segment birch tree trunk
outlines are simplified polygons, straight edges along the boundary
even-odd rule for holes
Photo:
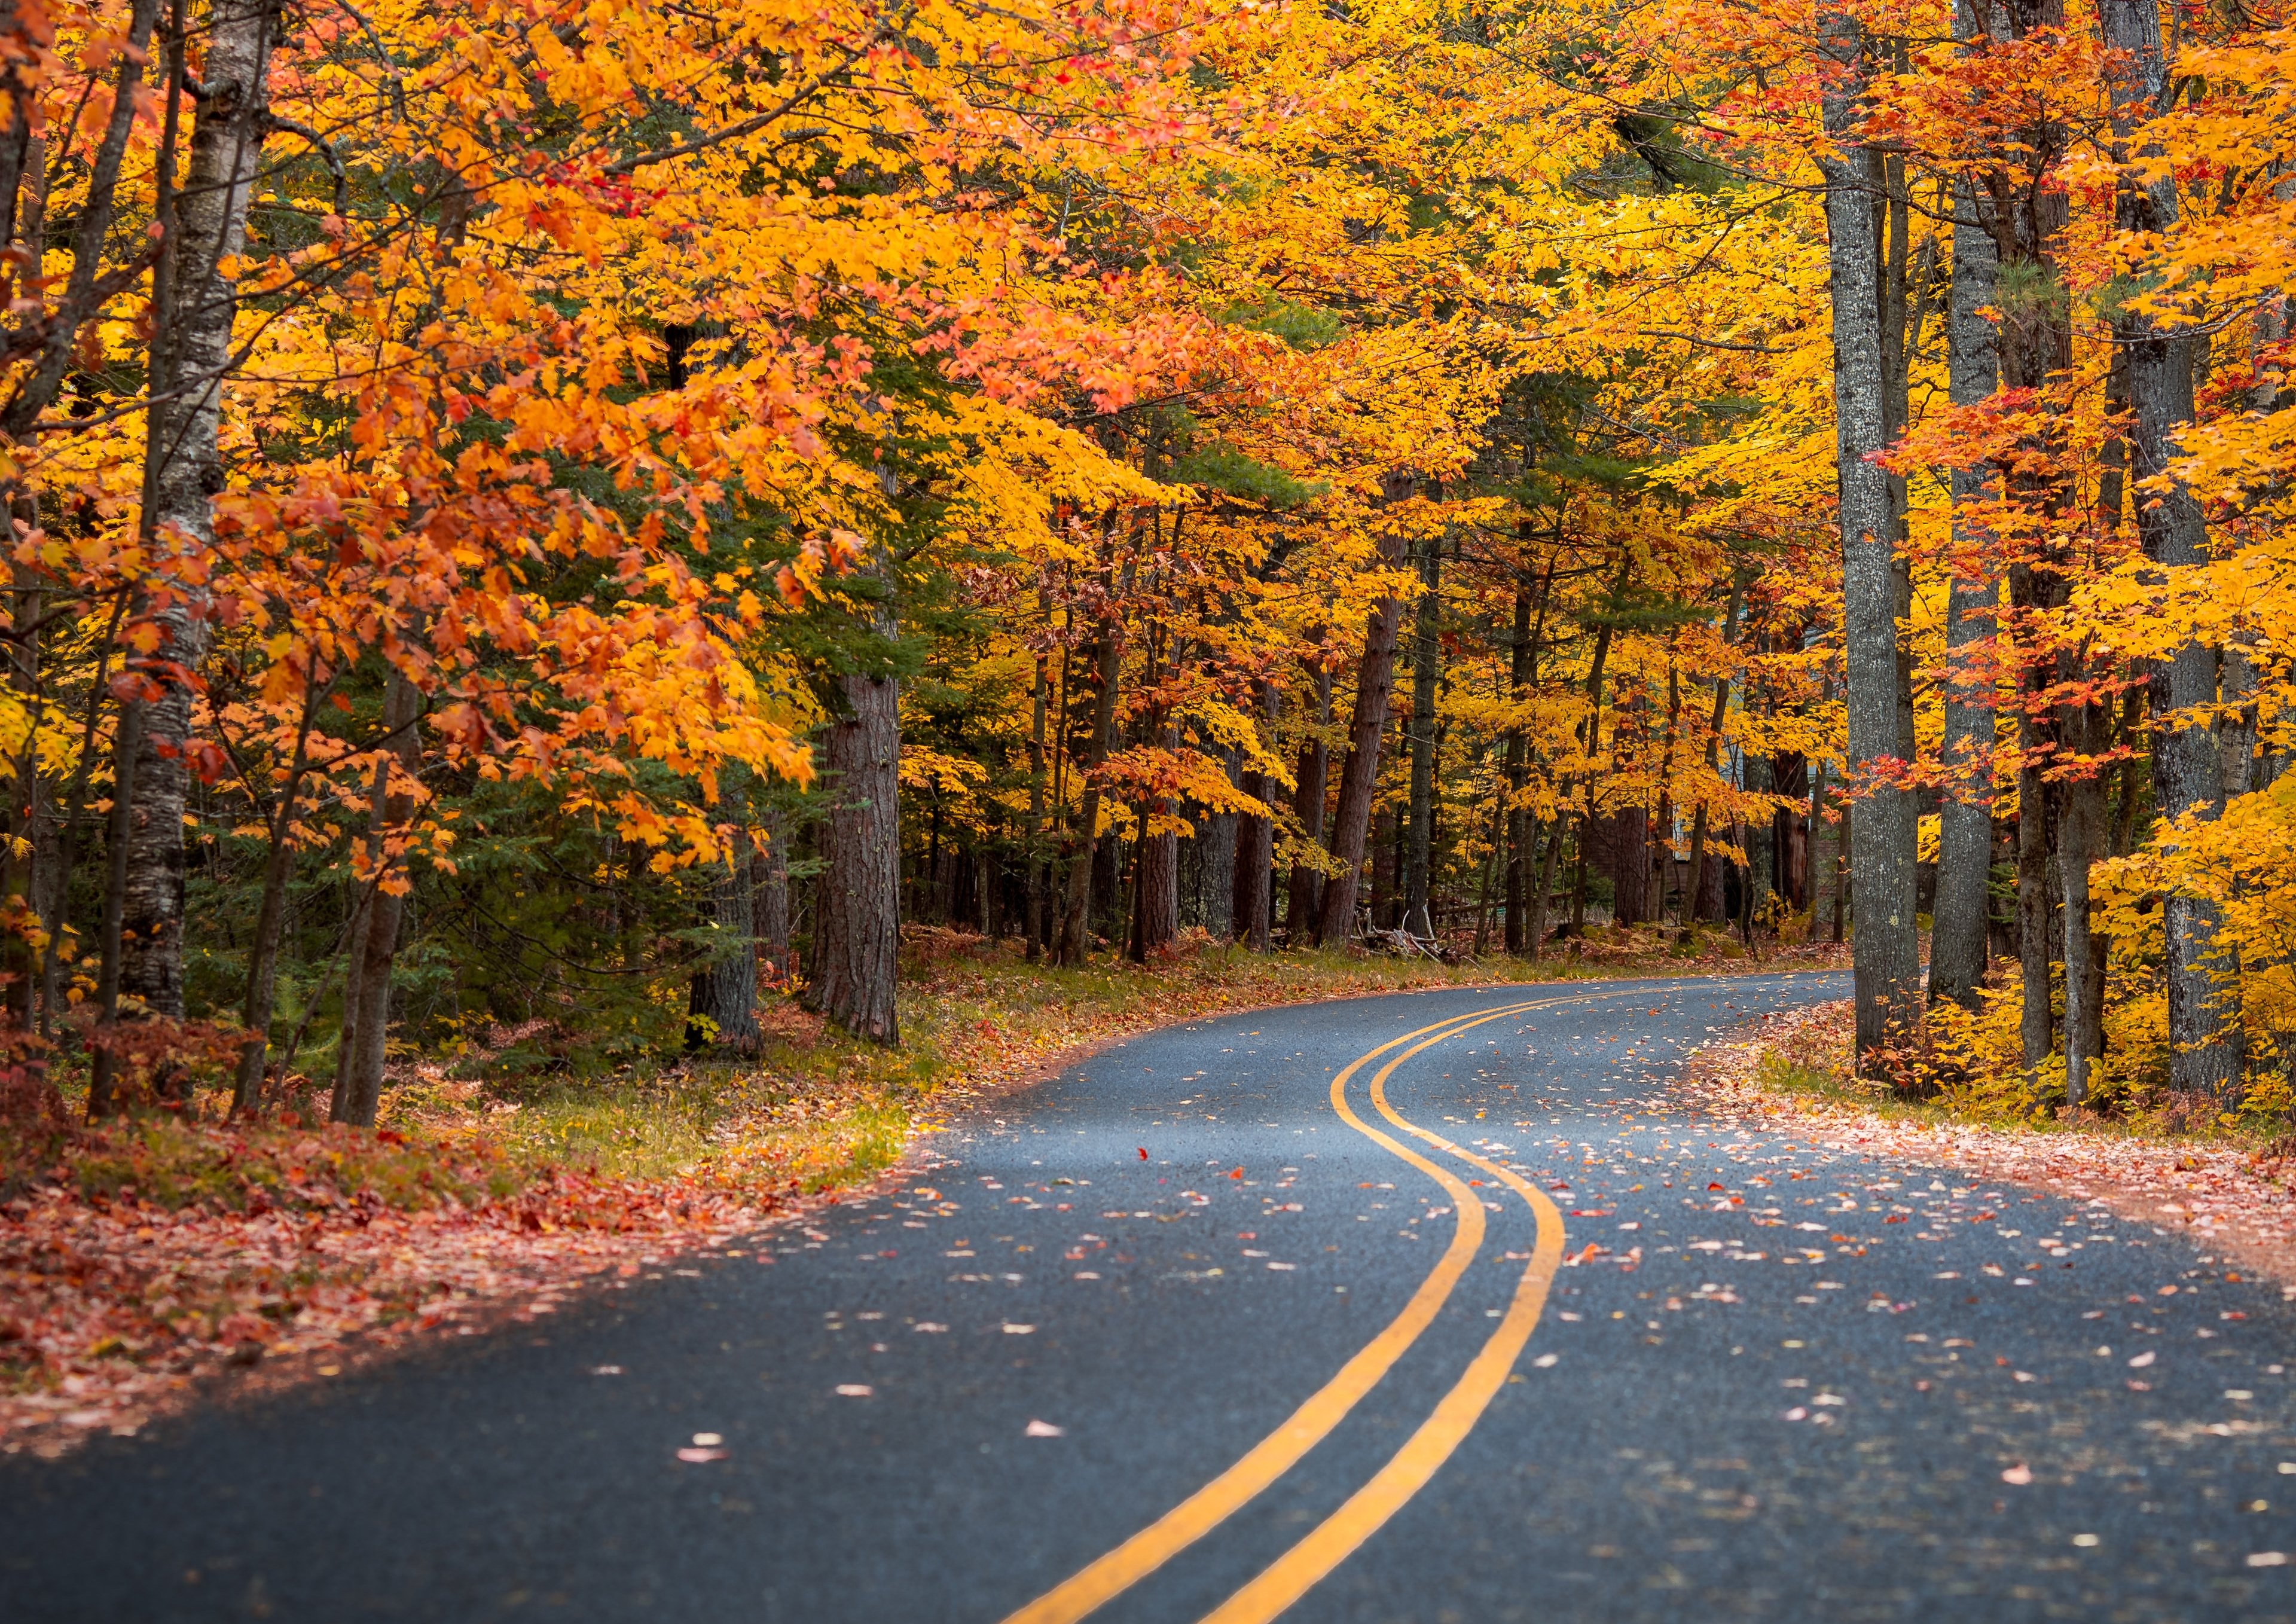
[[[1897,576],[1890,496],[1886,473],[1869,459],[1885,444],[1879,275],[1873,206],[1878,178],[1872,152],[1853,147],[1823,160],[1829,242],[1838,480],[1847,649],[1849,759],[1854,772],[1900,753],[1900,689],[1903,675],[1897,627]],[[1921,974],[1915,910],[1915,844],[1912,799],[1900,790],[1875,787],[1865,798],[1850,832],[1859,902],[1854,941],[1857,1046],[1861,1070],[1873,1052],[1909,1035],[1917,1019]],[[1865,83],[1864,47],[1859,26],[1837,13],[1822,23],[1823,49],[1841,70],[1824,95],[1826,128],[1838,138],[1850,131]]]
[[[246,210],[266,127],[268,67],[278,19],[275,0],[218,0],[210,14],[204,65],[206,97],[199,103],[176,217],[179,233],[172,248],[174,300],[167,369],[179,394],[153,406],[149,430],[160,445],[153,519],[155,534],[175,537],[161,550],[195,555],[213,549],[211,503],[225,483],[218,435],[224,376],[230,368],[235,288],[218,267],[242,250]],[[183,949],[184,826],[193,691],[187,675],[202,662],[208,647],[205,595],[179,586],[176,595],[154,616],[162,636],[150,669],[161,692],[146,704],[136,760],[124,904],[122,989],[152,1014],[180,1019],[184,1012]]]

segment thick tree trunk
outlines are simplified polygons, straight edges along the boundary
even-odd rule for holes
[[[693,977],[689,1001],[690,1016],[704,1019],[710,1024],[706,1037],[698,1019],[689,1024],[689,1048],[713,1041],[743,1055],[755,1054],[761,1040],[757,1021],[758,945],[755,934],[758,909],[750,851],[742,849],[711,868],[708,914],[717,931],[712,957]]]
[[[1849,760],[1857,772],[1901,753],[1900,691],[1904,677],[1897,631],[1898,571],[1889,478],[1870,458],[1885,446],[1879,275],[1872,207],[1878,175],[1871,152],[1854,148],[1824,160],[1830,259],[1839,500],[1847,647]],[[1857,1047],[1861,1070],[1874,1052],[1909,1037],[1918,1018],[1921,969],[1915,912],[1915,835],[1911,798],[1900,790],[1876,788],[1868,791],[1852,828],[1852,861],[1860,893],[1854,947]],[[1825,124],[1837,135],[1851,127],[1865,83],[1860,29],[1838,13],[1824,21],[1824,48],[1842,71],[1824,94]]]
[[[840,678],[844,712],[830,726],[824,754],[832,802],[821,835],[825,864],[820,884],[810,1001],[829,1021],[858,1037],[889,1046],[900,1043],[896,1002],[899,919],[898,718],[897,684],[893,677],[856,672]]]
[[[1244,825],[1249,820],[1238,813],[1228,811],[1199,816],[1200,833],[1196,841],[1201,852],[1202,925],[1209,938],[1216,941],[1226,940],[1244,933],[1241,908],[1242,874],[1238,863]],[[1250,794],[1250,784],[1257,775],[1242,774],[1240,787]],[[1231,762],[1231,780],[1236,777]]]
[[[1436,712],[1441,655],[1439,578],[1442,539],[1431,536],[1423,541],[1420,569],[1423,589],[1417,607],[1413,659],[1413,706],[1409,722],[1410,793],[1402,889],[1405,929],[1432,935],[1431,899],[1436,761]]]
[[[1623,808],[1617,816],[1612,865],[1614,920],[1620,925],[1629,926],[1644,923],[1650,874],[1649,818],[1646,808],[1639,806]]]
[[[1321,943],[1345,944],[1353,933],[1356,899],[1370,830],[1374,798],[1392,691],[1393,662],[1400,629],[1403,605],[1391,597],[1375,605],[1368,619],[1350,729],[1349,749],[1342,770],[1330,849],[1340,870],[1325,881],[1316,931]],[[1383,542],[1382,562],[1390,566],[1400,562],[1394,545]]]
[[[376,1119],[387,1057],[387,1038],[390,1012],[390,982],[405,912],[406,859],[389,851],[391,832],[404,830],[414,812],[413,782],[421,759],[416,730],[422,703],[422,693],[394,668],[387,684],[384,702],[385,747],[395,759],[378,773],[368,842],[373,882],[365,905],[347,976],[345,1027],[336,1082],[331,1105],[331,1120],[371,1128]]]
[[[2217,979],[2238,969],[2234,953],[2218,941],[2221,917],[2214,903],[2173,893],[2165,899],[2171,1080],[2177,1090],[2232,1103],[2242,1086],[2244,1041],[2237,1007]],[[2218,651],[2198,642],[2185,645],[2152,674],[2154,715],[2169,716],[2154,753],[2155,800],[2163,819],[2214,819],[2223,807],[2218,746],[2208,722],[2194,718],[2218,701]],[[2194,418],[2194,343],[2139,314],[2124,312],[2116,322],[2115,337],[2126,357],[2132,414],[2129,476],[2134,482],[2161,477],[2176,454],[2175,434]],[[2168,80],[2157,8],[2148,0],[2101,0],[2099,16],[2106,45],[2121,53],[2124,68],[2111,85],[2118,159],[2126,163],[2145,155],[2125,150],[2137,121],[2166,106]],[[2184,485],[2171,481],[2136,503],[2138,533],[2147,558],[2167,572],[2203,563],[2209,549],[2204,514]],[[2124,175],[2117,198],[2116,224],[2125,230],[2164,234],[2176,225],[2180,207],[2173,178],[2165,173],[2147,185],[2136,175]]]
[[[1177,834],[1168,832],[1147,834],[1140,843],[1136,859],[1136,914],[1138,923],[1132,957],[1140,963],[1168,952],[1178,934]],[[1168,816],[1168,803],[1154,801],[1148,803],[1157,816]]]
[[[1988,495],[1994,478],[1991,469],[1980,465],[1953,470],[1955,568],[1948,587],[1943,757],[1951,775],[1941,810],[1939,865],[1928,992],[1931,1004],[1951,1000],[1973,1007],[1987,967],[1992,834],[1991,759],[1995,730],[1992,685],[1956,668],[1991,638],[1998,591],[1993,574],[1979,564],[1985,534],[1965,509]],[[1979,312],[1997,303],[1997,253],[1993,234],[1978,217],[1975,194],[1964,185],[1956,199],[1948,325],[1950,402],[1971,406],[1990,397],[1998,384],[1999,365],[1995,324]],[[1965,37],[1973,26],[1966,3],[1956,8],[1956,25]]]
[[[224,375],[229,369],[236,289],[222,267],[242,250],[246,210],[266,128],[268,70],[277,17],[275,0],[217,0],[210,19],[204,63],[205,97],[199,103],[170,253],[174,297],[166,370],[179,395],[152,408],[149,431],[160,447],[152,519],[163,556],[205,556],[213,547],[211,501],[226,482],[218,437]],[[193,689],[179,673],[197,669],[209,648],[205,594],[178,581],[176,598],[154,616],[161,638],[150,672],[160,692],[146,704],[136,767],[124,910],[123,991],[151,1014],[180,1019],[184,1013],[183,921],[184,868],[184,830]]]

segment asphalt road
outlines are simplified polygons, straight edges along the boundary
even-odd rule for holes
[[[1841,994],[1845,978],[1808,975],[1435,992],[1213,1020],[1139,1038],[937,1137],[905,1188],[601,1291],[534,1327],[442,1345],[298,1394],[210,1409],[50,1464],[0,1466],[0,1619],[999,1620],[1084,1616],[1071,1574],[1105,1578],[1095,1621],[1456,1621],[1640,1619],[2262,1619],[2296,1615],[2296,1407],[2286,1375],[2296,1306],[2172,1236],[2089,1205],[1701,1120],[1664,1095],[1673,1062],[1743,1013]],[[1406,1030],[1534,1001],[1397,1062],[1381,1116],[1369,1088],[1397,1047],[1355,1070],[1335,1110],[1332,1076]],[[1175,1539],[1141,1534],[1182,1506]]]

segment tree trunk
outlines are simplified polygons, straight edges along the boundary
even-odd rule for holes
[[[152,406],[148,431],[160,447],[152,519],[163,556],[205,556],[214,549],[211,500],[226,483],[218,433],[224,374],[229,370],[236,285],[221,269],[243,246],[245,214],[266,129],[268,68],[277,15],[275,0],[216,0],[202,70],[207,92],[198,106],[171,254],[173,300],[166,371],[180,396]],[[174,598],[153,616],[161,637],[150,673],[160,692],[146,704],[135,772],[124,912],[123,989],[152,1014],[180,1020],[184,1013],[183,919],[184,870],[184,828],[193,690],[184,676],[202,662],[209,644],[205,591],[177,580]]]
[[[1233,874],[1233,920],[1236,939],[1246,943],[1251,951],[1264,953],[1269,950],[1272,906],[1274,822],[1270,816],[1246,815],[1238,819]],[[1281,692],[1273,682],[1263,678],[1259,684],[1264,747],[1274,748],[1282,701]],[[1263,773],[1246,774],[1247,792],[1264,800],[1271,788]]]
[[[2030,1086],[2038,1091],[2038,1071],[2054,1047],[2049,926],[2052,914],[2048,877],[2054,792],[2036,766],[2021,769],[2016,876],[2018,938],[2021,996],[2021,1045]]]
[[[1029,809],[1022,851],[1025,866],[1025,901],[1026,958],[1033,963],[1040,956],[1044,922],[1045,875],[1040,849],[1046,807],[1046,739],[1049,660],[1041,652],[1036,658],[1031,697],[1032,715],[1029,750]],[[1049,593],[1039,591],[1039,619],[1050,621]]]
[[[1144,833],[1136,865],[1136,910],[1139,923],[1133,956],[1139,963],[1169,951],[1178,935],[1177,838],[1175,832]],[[1169,816],[1168,801],[1152,799],[1146,806],[1158,817]]]
[[[840,677],[844,711],[828,729],[824,759],[832,799],[821,837],[825,864],[821,880],[814,953],[816,967],[808,1001],[830,1021],[857,1037],[893,1046],[900,1043],[896,999],[899,921],[899,856],[898,762],[900,740],[896,679],[857,672]]]
[[[726,862],[712,865],[708,914],[717,931],[710,958],[694,976],[689,999],[690,1016],[706,1019],[710,1026],[706,1038],[698,1021],[690,1021],[688,1047],[713,1041],[745,1056],[758,1053],[760,1038],[756,1015],[758,958],[756,929],[758,905],[749,850],[737,850]]]
[[[1991,638],[1998,587],[1976,556],[1987,537],[1965,507],[1988,496],[1994,477],[1990,468],[1978,465],[1952,471],[1954,569],[1948,586],[1943,756],[1950,775],[1941,811],[1938,878],[1928,993],[1931,1005],[1950,999],[1973,1008],[1987,966],[1992,833],[1991,760],[1995,732],[1992,685],[1957,669]],[[1980,311],[1997,303],[1997,253],[1993,234],[1980,217],[1974,192],[1964,185],[1957,193],[1948,326],[1950,402],[1971,406],[1990,397],[1999,382],[1996,328]],[[1973,25],[1966,0],[1956,12],[1956,30],[1966,38]]]
[[[1248,817],[1233,810],[1198,816],[1199,834],[1195,842],[1201,852],[1201,923],[1209,938],[1216,941],[1228,940],[1243,933],[1242,871],[1238,860]],[[1247,794],[1264,795],[1265,775],[1237,772],[1237,752],[1231,749],[1226,764],[1228,778]],[[1256,780],[1262,785],[1259,791],[1250,788]]]
[[[1685,915],[1690,923],[1719,920],[1721,911],[1718,866],[1710,862],[1708,848],[1710,813],[1708,800],[1702,796],[1693,815]],[[1714,697],[1704,754],[1705,767],[1710,780],[1718,775],[1719,742],[1727,715],[1730,678],[1725,675],[1716,677]],[[1726,612],[1724,639],[1726,645],[1734,645],[1742,605],[1745,582],[1742,577],[1734,576]]]
[[[767,844],[756,861],[754,931],[759,965],[770,984],[786,984],[792,976],[787,821],[783,813],[768,810],[762,816]]]
[[[2171,1081],[2176,1089],[2233,1103],[2243,1079],[2244,1039],[2236,1004],[2218,986],[2218,976],[2238,969],[2234,953],[2218,941],[2221,915],[2213,902],[2173,893],[2165,899]],[[2155,749],[2155,800],[2162,818],[2211,820],[2222,810],[2220,765],[2211,726],[2194,716],[2218,701],[2219,656],[2216,648],[2196,642],[2183,646],[2151,675],[2154,715],[2172,714]],[[2194,340],[2163,330],[2149,316],[2124,310],[2115,322],[2115,338],[2126,357],[2133,419],[2128,442],[2131,481],[2160,478],[2177,452],[2175,432],[2194,419]],[[2103,0],[2098,12],[2106,45],[2125,54],[2112,86],[2117,161],[2130,163],[2147,155],[2126,151],[2136,123],[2167,104],[2167,73],[2157,10],[2149,0]],[[2165,571],[2187,570],[2205,562],[2209,545],[2203,513],[2183,484],[2171,480],[2136,503],[2140,540],[2147,558]],[[2173,177],[2165,173],[2147,185],[2138,175],[2124,172],[2118,193],[2115,223],[2124,230],[2164,234],[2177,224],[2180,206]]]
[[[1849,766],[1859,772],[1901,752],[1900,691],[1904,675],[1897,634],[1898,572],[1889,478],[1870,458],[1885,446],[1885,423],[1879,315],[1881,296],[1872,202],[1878,177],[1871,152],[1855,148],[1823,161],[1829,242],[1840,525],[1843,559]],[[1915,912],[1915,844],[1912,801],[1901,790],[1876,788],[1868,791],[1852,828],[1852,862],[1861,895],[1854,945],[1857,1050],[1861,1071],[1874,1052],[1909,1037],[1917,1018],[1921,969]],[[1823,22],[1824,50],[1842,70],[1824,94],[1826,127],[1838,135],[1853,124],[1865,80],[1860,29],[1846,17],[1833,13]]]
[[[1620,926],[1629,926],[1644,923],[1650,874],[1650,833],[1648,810],[1640,805],[1621,809],[1617,817],[1612,865],[1613,890],[1613,920]]]
[[[2093,926],[2090,876],[2104,833],[2103,780],[2094,776],[2065,786],[2059,865],[2063,894],[2064,980],[2067,1104],[2074,1109],[2083,1105],[2093,1090],[2103,1057],[2103,997],[2107,940]]]
[[[1095,718],[1086,759],[1086,787],[1081,796],[1070,844],[1065,901],[1054,959],[1058,965],[1073,968],[1082,966],[1087,959],[1095,873],[1100,853],[1097,829],[1102,791],[1097,775],[1111,750],[1118,693],[1119,652],[1115,625],[1103,621],[1094,641],[1096,679]]]
[[[1440,666],[1440,601],[1439,590],[1441,554],[1440,537],[1430,537],[1422,543],[1421,575],[1423,587],[1415,616],[1413,704],[1409,724],[1410,795],[1403,880],[1404,928],[1433,935],[1430,912],[1436,766],[1436,709]]]
[[[389,850],[393,831],[403,832],[415,808],[411,786],[421,759],[416,729],[422,702],[421,692],[394,668],[387,683],[384,701],[385,748],[395,762],[381,764],[369,835],[372,882],[347,973],[345,1029],[329,1120],[369,1128],[375,1122],[387,1057],[390,977],[405,910],[406,860]]]
[[[1557,816],[1551,827],[1544,855],[1537,874],[1526,923],[1527,950],[1534,959],[1538,956],[1545,941],[1554,885],[1557,875],[1564,834],[1564,817]]]
[[[1374,606],[1368,619],[1351,725],[1349,750],[1342,768],[1331,849],[1340,870],[1326,880],[1318,915],[1316,933],[1319,942],[1346,944],[1353,932],[1357,893],[1365,855],[1380,760],[1392,692],[1394,656],[1400,630],[1402,604],[1390,597]],[[1400,562],[1397,544],[1382,539],[1381,562],[1392,566]]]
[[[291,759],[275,805],[267,821],[268,841],[255,933],[250,950],[242,1021],[246,1036],[235,1073],[231,1113],[234,1118],[259,1111],[275,1000],[278,954],[293,862],[293,831],[297,807],[308,764],[309,736],[322,695],[316,690],[307,694]]]
[[[1319,660],[1313,668],[1315,700],[1312,728],[1300,747],[1293,806],[1304,842],[1322,844],[1330,747],[1324,734],[1330,720],[1333,680],[1330,667]],[[1324,878],[1321,871],[1304,864],[1295,864],[1290,874],[1285,929],[1287,947],[1307,946],[1313,937]]]

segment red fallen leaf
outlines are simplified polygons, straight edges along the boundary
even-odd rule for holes
[[[1909,1221],[1906,1216],[1900,1215],[1885,1217],[1883,1220],[1884,1224],[1901,1224]]]
[[[1244,1170],[1241,1166],[1231,1170],[1227,1177],[1236,1180],[1240,1180],[1243,1177]]]
[[[1139,1158],[1144,1161],[1148,1160],[1148,1152],[1144,1147],[1140,1147],[1137,1152]]]
[[[1706,1187],[1710,1191],[1722,1190],[1726,1186],[1718,1182],[1710,1182]]]

